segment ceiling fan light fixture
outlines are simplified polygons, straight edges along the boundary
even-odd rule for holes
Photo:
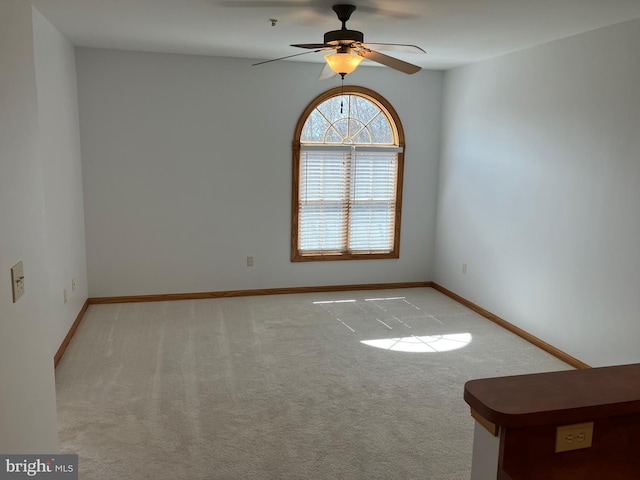
[[[345,53],[334,53],[324,56],[325,59],[333,71],[338,74],[349,74],[356,70],[363,58],[359,54]]]

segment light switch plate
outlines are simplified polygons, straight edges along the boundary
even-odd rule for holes
[[[12,286],[13,298],[13,303],[16,303],[20,297],[24,294],[25,287],[23,263],[22,264],[22,260],[15,265],[11,268]]]

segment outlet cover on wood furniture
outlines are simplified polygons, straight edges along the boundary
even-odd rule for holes
[[[556,453],[584,448],[588,448],[592,446],[593,432],[594,422],[588,422],[586,423],[562,426],[557,427],[556,432],[556,438],[555,451]]]

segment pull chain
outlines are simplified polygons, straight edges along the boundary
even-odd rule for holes
[[[344,78],[346,74],[344,73],[340,73],[342,79],[341,94],[341,99],[340,112],[341,114],[345,113],[343,111],[344,104],[343,106],[344,92]]]

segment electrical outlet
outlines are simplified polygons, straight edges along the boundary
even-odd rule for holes
[[[74,292],[76,288],[76,283],[75,279],[72,278],[72,282],[71,283],[72,287],[72,291]]]
[[[557,427],[556,433],[555,453],[561,452],[592,447],[593,430],[594,424],[593,422],[588,422],[589,423],[576,424]]]
[[[21,261],[14,265],[11,269],[12,287],[13,299],[13,303],[16,303],[20,297],[24,294],[25,288],[23,262]]]
[[[247,266],[253,266],[253,256],[247,256],[247,258],[246,260]]]

